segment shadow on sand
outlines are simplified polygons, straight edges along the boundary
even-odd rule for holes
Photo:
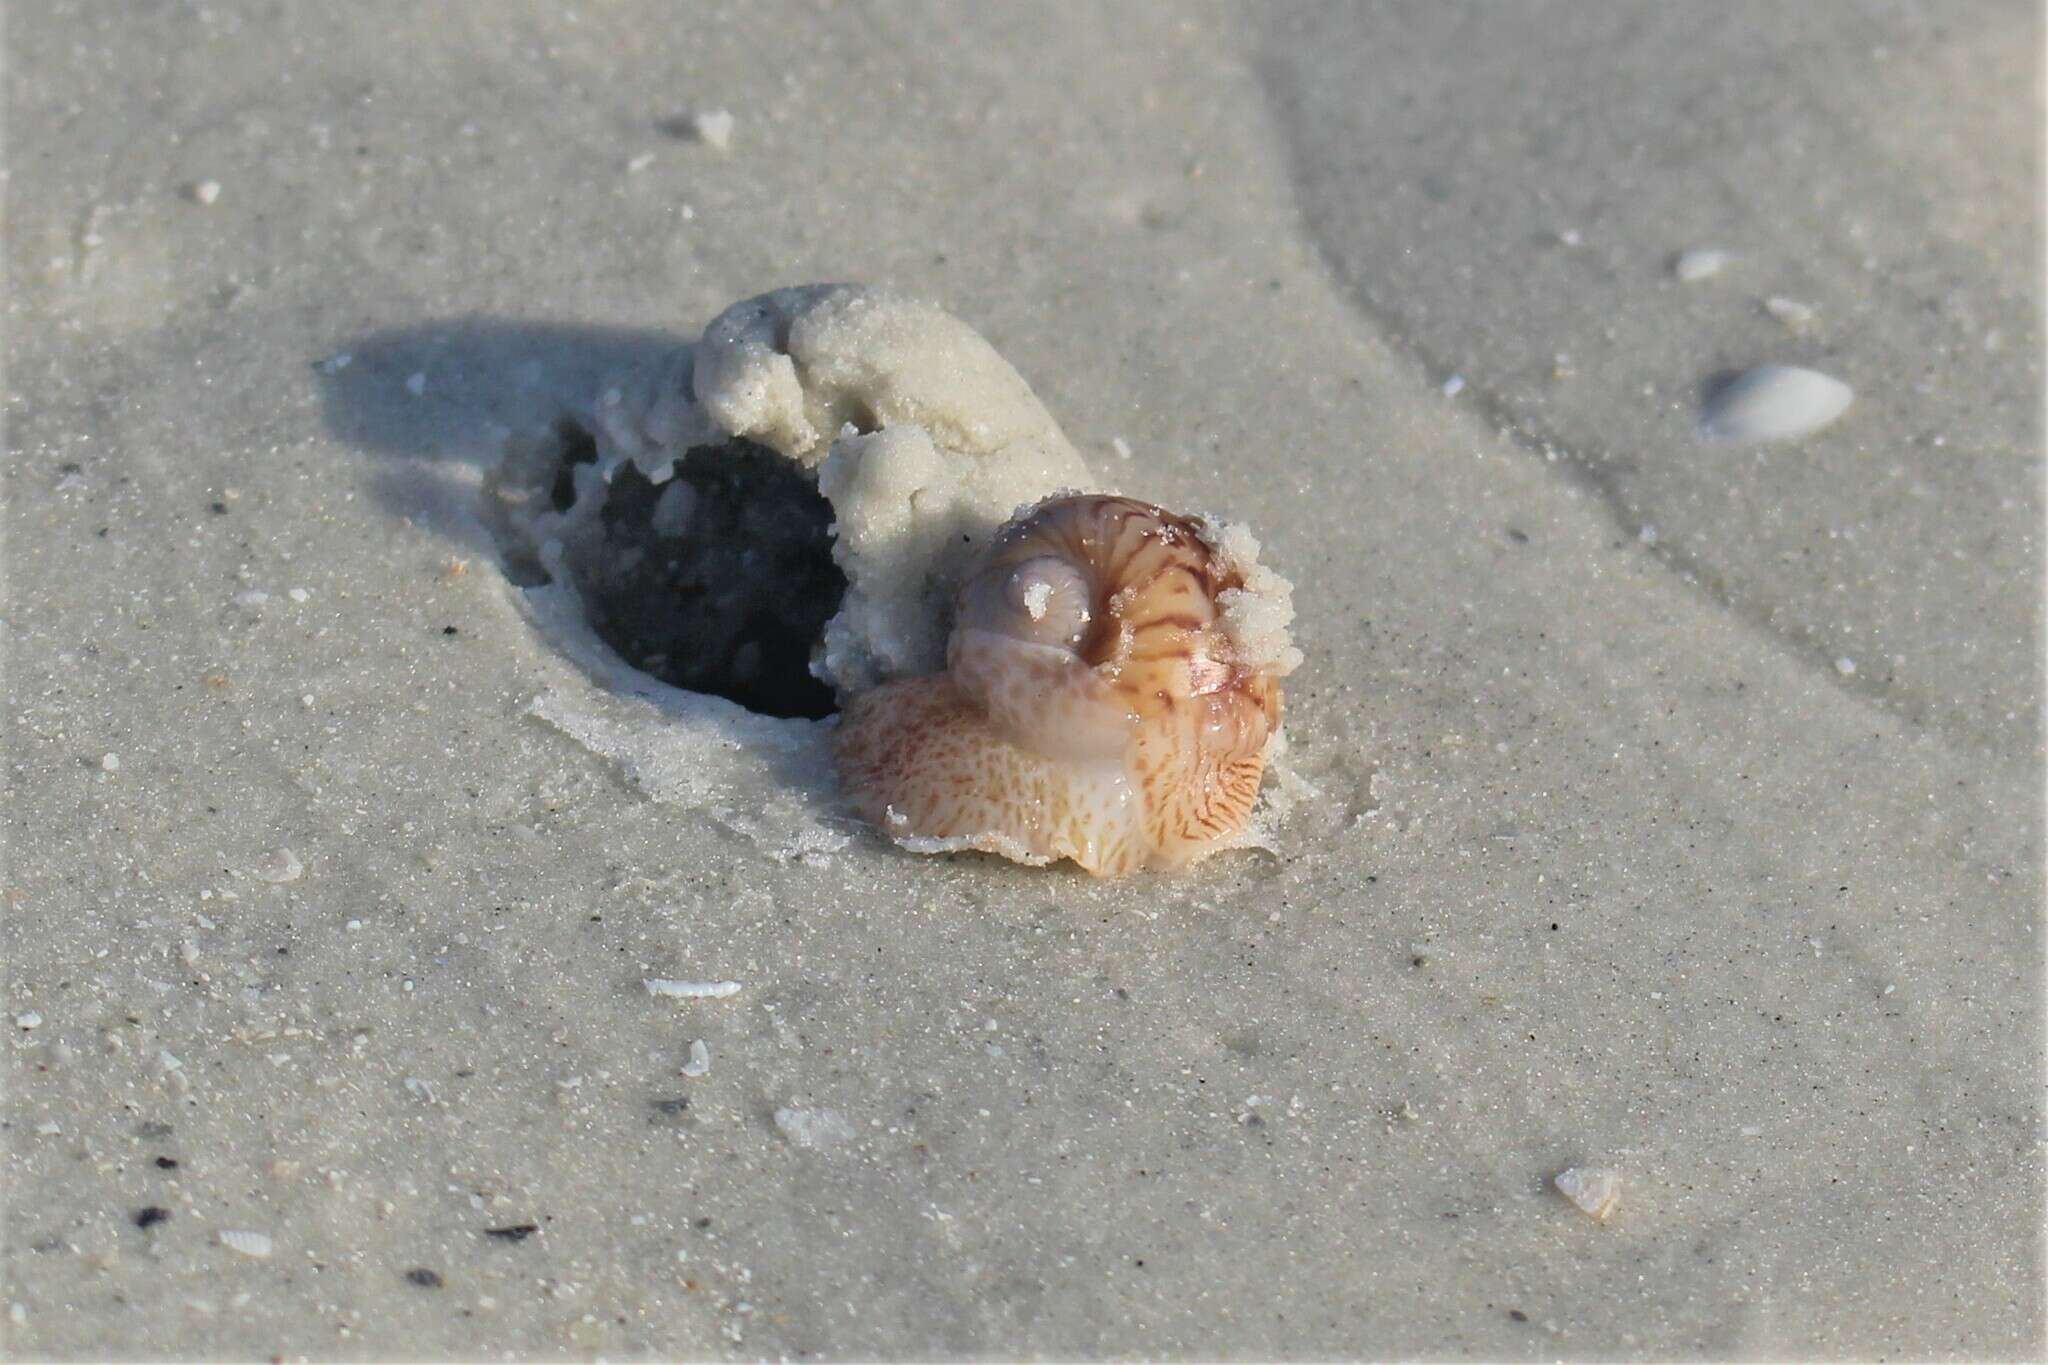
[[[347,342],[315,366],[326,424],[339,441],[386,458],[372,481],[372,492],[392,514],[424,522],[479,555],[500,556],[501,549],[478,514],[477,497],[483,474],[497,461],[507,433],[546,430],[569,418],[587,425],[602,387],[653,373],[677,360],[692,340],[669,332],[471,316],[378,331]]]

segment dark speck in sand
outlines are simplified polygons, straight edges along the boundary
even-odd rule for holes
[[[1514,527],[1507,527],[1506,532],[1507,536],[1514,542],[1520,544],[1528,544],[1529,538],[1526,532]]]
[[[651,1106],[659,1115],[672,1116],[680,1114],[688,1108],[689,1101],[687,1097],[678,1097],[656,1100],[651,1102]]]
[[[539,1230],[537,1225],[529,1223],[485,1229],[485,1236],[511,1242],[521,1242]]]
[[[443,1286],[443,1279],[436,1271],[422,1266],[406,1270],[404,1277],[409,1284],[425,1289],[437,1289]]]
[[[218,501],[210,503],[210,508],[211,512],[217,515],[225,515],[229,509],[224,502]]]
[[[159,1169],[168,1170],[178,1169],[179,1164],[178,1159],[162,1156],[155,1158],[155,1164]]]
[[[442,631],[444,636],[454,636],[459,633],[458,628],[452,625],[444,627]]]
[[[1519,1323],[1526,1323],[1528,1320],[1527,1314],[1518,1309],[1510,1309],[1507,1314],[1511,1319]]]
[[[168,1220],[171,1216],[169,1211],[159,1206],[148,1206],[137,1212],[132,1219],[138,1228],[146,1229]]]

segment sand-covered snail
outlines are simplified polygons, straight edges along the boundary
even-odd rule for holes
[[[889,682],[853,695],[842,711],[835,747],[843,789],[856,812],[908,847],[925,851],[980,849],[1032,864],[1068,858],[1100,876],[1182,865],[1240,841],[1248,828],[1281,715],[1281,680],[1301,659],[1286,637],[1292,610],[1288,582],[1257,563],[1258,546],[1248,533],[1112,494],[1061,494],[1028,507],[1000,529],[959,587],[943,672]]]

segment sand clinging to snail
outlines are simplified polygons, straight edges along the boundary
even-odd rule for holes
[[[845,583],[812,621],[808,673],[836,696],[841,712],[829,741],[839,784],[829,799],[915,852],[980,850],[1039,865],[1069,858],[1098,876],[1178,866],[1245,841],[1268,759],[1280,741],[1281,681],[1296,665],[1289,584],[1258,561],[1259,546],[1247,531],[1094,489],[1084,462],[1019,374],[970,327],[933,306],[856,285],[779,290],[729,307],[651,391],[608,390],[592,416],[598,455],[573,476],[587,497],[533,519],[538,554],[563,592],[582,593],[591,620],[609,619],[592,594],[639,581],[635,612],[671,597],[675,617],[640,633],[661,638],[671,672],[676,641],[744,636],[773,585],[736,570],[697,584],[692,565],[747,564],[751,553],[706,555],[708,497],[693,482],[707,460],[787,460],[829,504],[830,555]],[[704,732],[683,766],[698,764],[722,735],[753,734],[759,719],[671,704],[669,722]],[[633,545],[619,549],[619,487],[653,508]],[[618,755],[643,773],[665,766],[642,755]]]
[[[930,303],[859,285],[813,285],[780,289],[734,304],[710,322],[696,346],[649,392],[619,394],[596,411],[602,454],[594,478],[628,460],[658,480],[690,449],[737,441],[786,458],[813,477],[832,509],[832,557],[847,577],[847,592],[813,653],[810,671],[845,695],[892,677],[933,670],[944,662],[952,586],[1013,511],[1056,490],[1090,483],[1083,459],[1017,371],[968,325]]]

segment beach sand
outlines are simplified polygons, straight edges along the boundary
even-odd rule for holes
[[[48,4],[7,18],[6,646],[9,713],[3,1330],[9,1356],[1618,1356],[2033,1357],[2042,1353],[2041,18],[2031,5],[1028,6]],[[677,707],[526,595],[491,504],[501,454],[666,363],[732,300],[812,280],[866,280],[932,299],[978,328],[1028,379],[1106,486],[1247,522],[1295,585],[1297,672],[1265,849],[1126,881],[906,852],[834,814],[818,724],[752,721],[744,742],[677,745]],[[1730,373],[1766,363],[1816,368],[1857,394],[1817,435],[1768,445],[1700,440],[1701,408]],[[1616,1172],[1620,1202],[1596,1222],[1552,1187],[1568,1167]],[[739,984],[726,995],[655,994],[645,980]],[[1726,262],[1688,282],[1673,262],[1707,250]]]

